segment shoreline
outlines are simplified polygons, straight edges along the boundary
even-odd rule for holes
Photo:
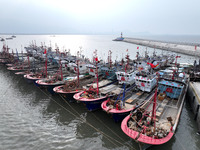
[[[187,55],[194,56],[199,56],[200,58],[200,45],[198,44],[194,45],[196,44],[190,43],[192,44],[187,43],[187,44],[182,43],[168,42],[159,41],[153,40],[140,39],[136,38],[131,38],[125,37],[122,41],[124,42],[140,45],[149,47],[158,49],[167,50],[165,51],[170,51]]]

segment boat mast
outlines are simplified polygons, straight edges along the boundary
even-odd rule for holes
[[[126,58],[127,62],[127,63],[125,67],[125,73],[127,73],[127,71],[129,64],[129,56],[127,52]],[[127,51],[128,52],[128,48]]]
[[[77,66],[77,80],[78,84],[77,82],[77,87],[79,87],[79,57],[78,59],[79,50],[77,53],[77,62],[76,60]]]
[[[176,58],[175,63],[175,67],[177,64],[177,59],[181,57],[182,56],[178,56],[178,55],[174,58]]]
[[[28,73],[30,73],[30,63],[29,56],[27,56],[28,58],[28,64],[29,68]]]
[[[157,73],[157,82],[154,96],[153,107],[151,119],[152,120],[150,121],[154,123],[154,130],[155,132],[156,125],[155,120],[156,122],[155,118],[156,120],[156,107],[157,95],[158,83],[159,77],[159,73]]]
[[[98,65],[97,67],[98,63],[98,57],[96,57],[96,72],[97,84],[97,95],[99,95],[99,90],[98,77]]]
[[[24,69],[24,62],[23,53],[23,49],[22,51],[21,49],[22,57],[22,69]],[[22,49],[22,45],[21,48]]]
[[[109,50],[108,55],[108,61],[110,69],[112,66],[112,59],[111,58],[112,52],[113,51]]]
[[[46,54],[45,67],[45,71],[46,77],[47,79],[47,50],[45,48],[44,54]]]
[[[97,50],[94,51],[94,55],[96,66],[96,71],[95,72],[96,76],[97,90],[97,95],[99,95],[99,90],[98,77],[98,63]]]
[[[59,56],[60,56],[59,62],[60,64],[60,70],[61,78],[61,82],[63,80],[63,76],[62,69],[61,56],[61,52]]]

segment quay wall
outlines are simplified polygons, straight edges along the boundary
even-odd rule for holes
[[[123,41],[129,43],[145,46],[153,48],[160,49],[168,51],[170,51],[183,54],[193,56],[199,56],[200,58],[200,46],[198,43],[197,45],[193,44],[176,43],[166,42],[151,40],[142,39],[130,38],[124,38]]]
[[[200,97],[199,93],[198,93],[196,88],[194,87],[192,82],[190,82],[188,88],[187,95],[186,93],[186,98],[188,101],[191,107],[194,114],[194,119],[197,123],[198,129],[199,134],[200,132]]]

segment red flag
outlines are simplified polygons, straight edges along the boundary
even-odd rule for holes
[[[182,56],[176,56],[176,58],[180,58]]]
[[[159,64],[154,65],[154,64],[147,62],[147,65],[148,63],[151,67],[152,68],[156,68]]]
[[[197,45],[195,45],[195,50],[197,50]]]
[[[95,61],[98,61],[98,58],[96,56]]]
[[[48,53],[47,52],[45,48],[44,54]]]
[[[139,49],[139,47],[136,48]]]

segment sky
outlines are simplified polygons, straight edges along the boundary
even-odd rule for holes
[[[181,34],[188,35],[200,35],[200,0],[0,0],[0,33],[22,34],[119,34],[122,32],[128,35],[135,34],[154,34],[163,35],[170,34],[177,35]]]

